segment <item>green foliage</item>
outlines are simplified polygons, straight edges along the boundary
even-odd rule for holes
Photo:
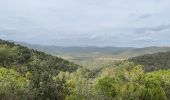
[[[97,89],[100,93],[106,97],[111,97],[108,99],[119,99],[142,100],[165,100],[170,99],[169,96],[169,89],[170,82],[169,84],[170,78],[170,70],[162,71],[158,71],[150,73],[146,73],[143,71],[141,66],[135,66],[134,64],[132,68],[126,67],[129,64],[124,64],[126,65],[124,66],[121,65],[122,67],[108,69],[103,72],[104,74],[98,80],[96,85]],[[108,72],[112,72],[113,73],[108,73]]]
[[[49,55],[39,51],[33,50],[5,41],[0,40],[0,67],[0,85],[0,99],[3,100],[170,100],[170,70],[163,70],[147,72],[142,69],[146,69],[146,66],[144,67],[133,62],[123,61],[116,63],[111,67],[102,68],[98,70],[91,70],[84,68],[78,66],[78,65],[69,62],[60,58]],[[153,60],[149,60],[152,62],[148,62],[150,57],[146,58],[148,63],[157,65],[168,64],[170,63],[165,59],[166,63],[158,59],[159,53],[157,56],[153,55]],[[160,58],[169,59],[169,57],[165,56],[163,52],[159,54],[164,55]],[[141,60],[137,59],[136,61],[142,61],[145,65],[145,60]],[[158,61],[158,64],[153,62]],[[164,69],[156,66],[159,69]],[[168,55],[170,54],[164,53]]]
[[[103,99],[112,98],[112,99],[116,97],[117,93],[116,89],[116,85],[113,83],[116,83],[112,78],[108,77],[104,77],[100,79],[99,79],[97,83],[96,88],[97,89],[102,92],[100,93]]]
[[[42,52],[30,49],[27,48],[19,45],[16,45],[13,43],[1,40],[0,41],[0,66],[4,67],[8,67],[11,66],[11,67],[16,69],[21,72],[28,71],[29,71],[33,70],[28,67],[33,66],[29,64],[33,64],[37,60],[46,64],[44,65],[47,66],[56,70],[63,71],[67,71],[72,72],[76,71],[79,66],[73,63],[71,63],[67,61],[60,58],[49,55]]]
[[[139,64],[146,66],[144,68],[145,71],[151,71],[163,69],[169,69],[170,67],[170,59],[169,61],[170,57],[170,52],[159,52],[161,53],[149,54],[137,57],[131,58],[128,60],[134,62],[136,65]]]
[[[75,72],[70,74],[68,73],[61,73],[59,74],[60,78],[61,76],[66,78],[67,82],[66,83],[67,88],[68,86],[69,91],[69,95],[67,95],[66,100],[90,100],[94,98],[94,92],[93,81],[91,77],[91,75],[92,75],[90,71],[86,69],[81,68],[79,69]]]
[[[144,72],[143,67],[144,66],[139,65],[137,66],[133,63],[125,61],[125,62],[120,63],[108,68],[104,69],[100,76],[95,78],[91,77],[91,73],[92,71],[84,69],[78,69],[76,73],[61,72],[57,77],[63,78],[67,80],[65,86],[68,90],[69,91],[65,99],[68,100],[167,100],[169,99],[170,87],[169,89],[170,82],[169,84],[170,80],[169,74],[170,76],[170,70],[163,70],[147,73],[149,72]]]
[[[160,70],[158,71],[157,71],[149,73],[146,74],[144,79],[143,81],[145,84],[146,88],[150,88],[148,89],[153,90],[153,94],[155,91],[160,92],[160,95],[164,96],[165,94],[169,99],[170,97],[170,70]],[[150,95],[151,98],[153,95]],[[159,98],[160,98],[160,96],[156,97]],[[156,96],[155,94],[154,96]]]
[[[64,71],[73,72],[77,70],[79,66],[73,63],[71,63],[67,61],[60,58],[56,57],[34,50],[18,45],[6,41],[0,40],[0,66],[1,66],[8,69],[2,69],[2,77],[0,87],[2,89],[1,94],[2,92],[2,99],[23,100],[22,96],[23,97],[27,100],[49,100],[64,99],[66,96],[65,91],[69,90],[63,85],[67,82],[64,79],[60,80],[54,80],[54,77],[57,76],[60,71]],[[28,80],[29,84],[24,84],[27,83]],[[26,85],[26,88],[22,87]]]
[[[125,58],[129,58],[139,56],[146,54],[152,54],[160,52],[166,52],[170,51],[170,47],[155,47],[153,46],[144,48],[140,48],[122,47],[69,47],[51,46],[47,46],[35,45],[24,43],[20,43],[20,44],[36,50],[39,50],[45,52],[49,54],[56,55],[68,60],[85,67],[86,68],[92,69],[94,70],[102,68],[113,65],[116,62],[120,60],[124,60]],[[153,62],[152,64],[154,64]],[[166,67],[165,65],[164,67]]]
[[[24,99],[24,96],[26,92],[26,90],[29,84],[29,80],[25,77],[21,75],[17,72],[12,69],[0,68],[0,98],[1,100],[14,99],[12,100],[17,99]]]

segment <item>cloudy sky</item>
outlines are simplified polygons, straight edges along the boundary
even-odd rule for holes
[[[0,38],[2,39],[19,41],[31,43],[36,44],[48,45],[69,46],[131,46],[135,47],[154,46],[170,46],[170,0],[0,0]]]

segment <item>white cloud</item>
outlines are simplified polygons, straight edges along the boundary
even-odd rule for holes
[[[144,37],[140,37],[133,40],[140,41],[149,41],[152,40],[150,41],[157,40],[152,37],[146,37],[148,36]]]
[[[159,37],[162,33],[155,32],[155,28],[159,28],[156,26],[165,26],[170,24],[169,22],[170,14],[168,13],[170,9],[170,0],[11,0],[1,0],[0,7],[0,34],[7,33],[6,38],[14,40],[30,42],[31,43],[37,43],[41,44],[43,39],[47,41],[43,43],[46,44],[62,45],[60,44],[60,40],[63,45],[112,45],[125,45],[130,46],[130,42],[134,42],[134,38],[135,38],[141,41],[147,40],[151,40],[151,38]],[[151,34],[150,39],[145,35]],[[4,38],[4,36],[0,35],[0,38]],[[67,42],[71,40],[72,44]],[[165,30],[161,28],[163,31]]]

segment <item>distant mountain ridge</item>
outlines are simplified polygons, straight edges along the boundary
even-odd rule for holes
[[[38,50],[43,51],[47,53],[56,55],[59,54],[63,53],[72,54],[76,54],[80,53],[78,54],[87,53],[96,53],[100,54],[99,53],[118,55],[125,55],[125,57],[130,57],[142,55],[149,54],[153,54],[159,52],[165,52],[170,51],[170,47],[161,47],[153,46],[141,48],[129,47],[97,47],[93,46],[85,47],[70,47],[54,46],[45,46],[33,44],[30,44],[22,42],[16,42],[16,43],[21,45],[26,46],[29,48]]]
[[[44,50],[50,53],[50,52],[54,53],[58,53],[59,51],[66,52],[73,52],[71,53],[75,52],[80,53],[85,52],[83,53],[94,52],[98,51],[103,52],[115,52],[119,51],[123,49],[131,49],[134,47],[98,47],[94,46],[82,47],[74,46],[70,47],[58,46],[46,46],[34,44],[32,44],[21,42],[15,42],[15,43],[26,46],[30,48],[36,48],[34,49]]]
[[[142,48],[126,47],[70,47],[52,46],[48,46],[34,45],[26,43],[20,42],[16,42],[14,43],[19,44],[27,47],[33,49],[40,51],[47,52],[45,53],[51,54],[55,56],[61,57],[75,63],[88,68],[92,69],[96,69],[112,65],[115,61],[127,59],[133,57],[142,56],[142,55],[158,53],[159,52],[166,52],[170,51],[170,47],[158,47],[154,46]]]

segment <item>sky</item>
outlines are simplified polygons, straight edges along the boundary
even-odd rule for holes
[[[48,45],[65,46],[108,46],[131,47],[135,47],[158,46],[170,46],[170,0],[0,0],[0,39],[19,41],[34,44]]]

